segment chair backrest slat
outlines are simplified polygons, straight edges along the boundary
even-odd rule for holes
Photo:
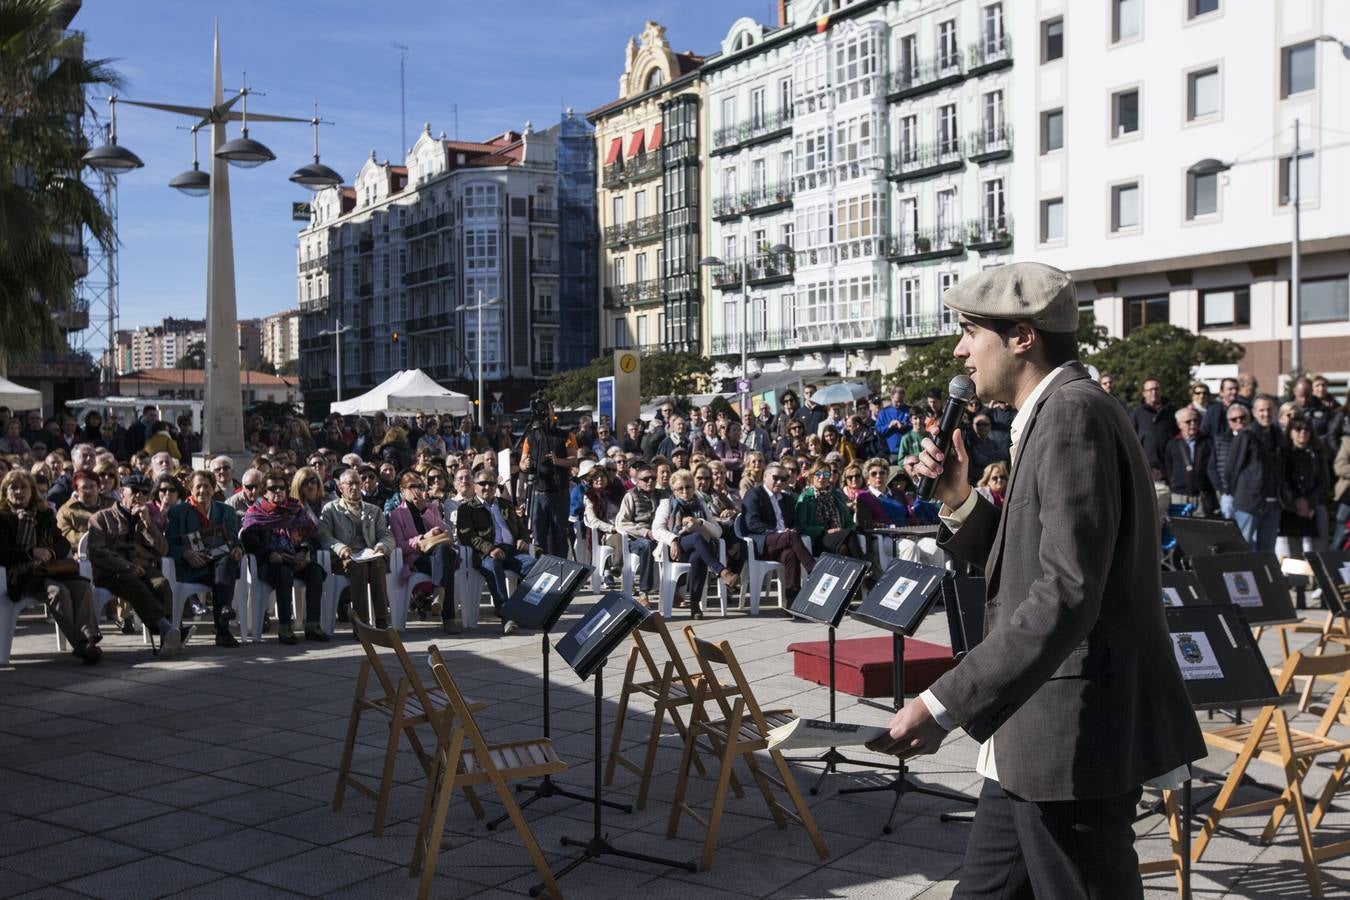
[[[447,698],[456,720],[456,730],[461,729],[469,739],[480,768],[486,771],[496,768],[489,757],[487,744],[474,718],[467,702],[445,663],[443,656],[437,645],[431,645],[428,651],[432,674],[436,682]]]
[[[768,726],[760,707],[729,643],[725,641],[715,644],[697,637],[692,626],[686,626],[684,631],[704,674],[704,690],[715,698],[726,720],[730,721],[735,713],[731,702],[742,703],[760,738],[768,739]],[[716,668],[717,664],[725,667],[730,677],[729,683],[720,678]]]
[[[663,616],[656,610],[647,615],[633,633],[633,638],[653,680],[660,681],[663,676],[662,669],[642,633],[655,634],[661,642],[667,658],[673,665],[676,676],[691,698],[695,693],[694,680],[685,661],[679,652]]]
[[[435,717],[436,707],[428,692],[427,688],[396,630],[392,628],[384,629],[373,628],[353,618],[353,626],[365,652],[371,668],[375,673],[386,693],[392,698],[397,694],[398,686],[406,683],[428,718]],[[391,650],[403,672],[397,686],[384,665],[384,661],[377,649],[381,647]]]

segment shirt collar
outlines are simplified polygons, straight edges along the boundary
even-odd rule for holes
[[[1026,426],[1039,399],[1048,388],[1052,380],[1064,369],[1070,364],[1066,363],[1050,371],[1037,385],[1023,403],[1013,420],[1010,427],[1011,444],[1015,447],[1019,444],[1021,435]]]

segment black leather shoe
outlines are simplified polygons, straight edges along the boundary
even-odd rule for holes
[[[233,648],[238,648],[240,645],[239,641],[227,630],[221,630],[216,632],[215,637],[215,644],[218,647]]]

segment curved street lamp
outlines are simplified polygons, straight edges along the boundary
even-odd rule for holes
[[[197,136],[198,126],[190,128],[193,146],[193,161],[192,168],[176,176],[169,182],[169,186],[189,196],[196,197],[206,196],[209,192],[210,184],[210,178],[208,174],[200,170],[197,149]]]
[[[215,149],[214,155],[240,168],[253,168],[276,159],[275,155],[268,147],[249,137],[247,105],[247,98],[251,90],[247,87],[240,89],[242,136],[226,142]]]
[[[82,162],[94,169],[108,174],[115,175],[143,167],[143,161],[131,151],[117,144],[116,123],[116,105],[118,98],[114,95],[109,97],[110,113],[110,120],[107,143],[89,150],[82,157]]]
[[[331,168],[320,162],[318,143],[319,124],[333,124],[318,118],[316,103],[314,115],[310,120],[313,131],[314,154],[312,163],[299,168],[289,177],[290,181],[312,191],[317,191],[340,185],[342,181],[341,175]]]

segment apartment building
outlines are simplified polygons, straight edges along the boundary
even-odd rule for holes
[[[182,358],[196,345],[205,345],[206,337],[205,320],[166,317],[159,324],[118,331],[116,335],[118,358],[114,364],[117,374],[153,369],[174,369]],[[262,359],[263,323],[259,320],[243,319],[238,321],[238,342],[243,366],[247,369],[255,368]]]
[[[595,145],[601,163],[596,203],[601,236],[599,302],[602,349],[620,347],[705,351],[704,274],[698,263],[706,253],[702,213],[704,198],[702,83],[697,75],[702,56],[675,52],[667,42],[663,25],[648,21],[639,37],[628,40],[617,99],[586,114],[595,129]]]
[[[1238,367],[1272,390],[1291,368],[1291,245],[1295,227],[1294,184],[1300,185],[1302,367],[1341,379],[1350,377],[1350,212],[1343,201],[1350,186],[1350,49],[1350,6],[1336,0],[1186,0],[1179,2],[1034,0],[1018,6],[1018,19],[1008,22],[1018,57],[1012,112],[1023,126],[1017,134],[1014,175],[1019,190],[1009,200],[1021,224],[1014,241],[1018,256],[1051,263],[1077,275],[1080,303],[1117,337],[1145,324],[1168,322],[1211,337],[1235,340],[1248,351]]]
[[[428,124],[399,166],[370,157],[350,185],[318,192],[310,223],[299,235],[297,287],[300,311],[300,375],[306,401],[315,413],[325,412],[335,396],[339,369],[344,397],[354,396],[404,368],[421,368],[439,382],[470,393],[478,372],[480,330],[482,372],[489,389],[507,407],[516,408],[560,367],[561,322],[577,315],[582,323],[594,321],[596,288],[584,265],[562,280],[559,202],[560,178],[567,182],[569,210],[584,206],[588,194],[571,183],[589,171],[590,161],[573,152],[565,157],[581,167],[581,174],[560,172],[556,151],[562,124],[537,133],[528,122],[522,132],[509,131],[483,142],[455,141],[433,135]],[[569,335],[578,356],[594,355],[594,329]],[[593,227],[582,221],[576,241],[593,241]],[[577,141],[575,117],[568,115],[570,140]],[[476,305],[485,303],[480,327]]]
[[[297,361],[299,356],[300,332],[300,313],[296,308],[264,317],[260,322],[261,340],[261,359],[269,363],[279,371],[284,367]]]
[[[835,0],[792,0],[779,5],[779,21],[771,28],[745,18],[733,24],[719,51],[702,64],[710,123],[708,243],[723,265],[713,270],[710,348],[721,376],[739,375],[741,342],[746,340],[751,374],[766,384],[781,372],[852,375],[893,369],[914,344],[954,330],[956,320],[941,309],[940,294],[961,278],[1010,258],[1012,225],[1007,206],[1013,146],[1007,113],[1012,63],[1003,3],[943,0],[907,3]]]

